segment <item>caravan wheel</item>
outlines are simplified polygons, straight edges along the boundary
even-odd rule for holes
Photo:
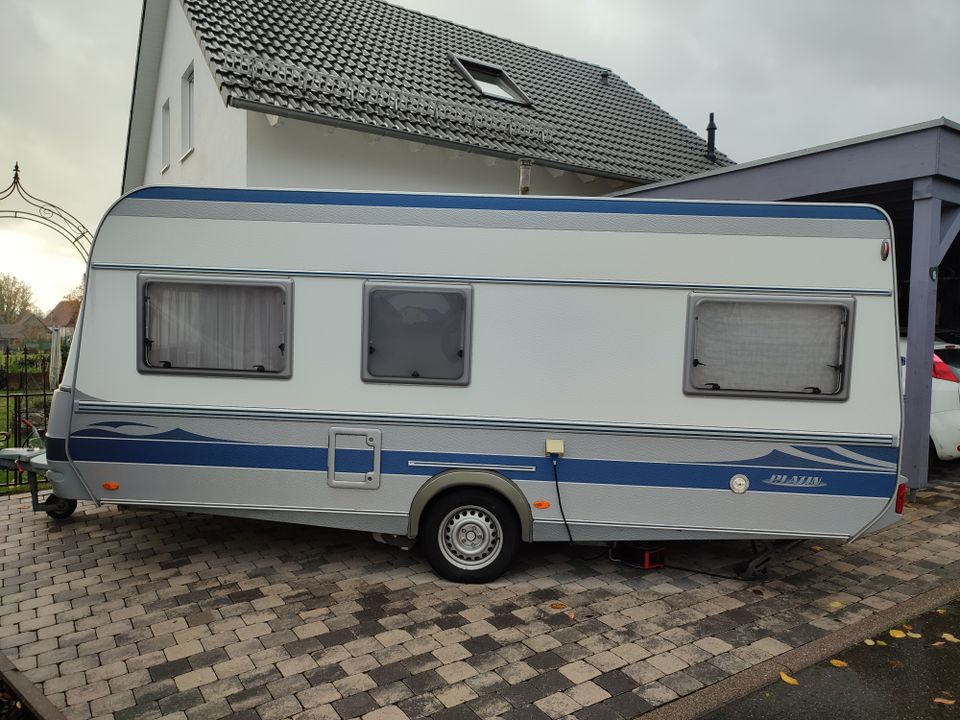
[[[44,501],[44,511],[52,518],[58,520],[62,520],[71,516],[76,509],[78,501],[74,500],[60,498],[51,493]]]
[[[516,551],[519,538],[519,525],[514,510],[505,499],[495,493],[473,488],[466,488],[446,493],[432,503],[425,514],[421,529],[421,537],[424,553],[435,571],[444,578],[458,582],[475,583],[489,582],[500,576],[510,564]]]

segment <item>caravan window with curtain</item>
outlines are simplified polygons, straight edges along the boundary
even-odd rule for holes
[[[688,394],[789,396],[814,399],[845,399],[847,395],[853,299],[743,296],[715,296],[693,295],[689,305],[688,332],[684,389]]]
[[[140,368],[145,371],[176,372],[198,374],[248,374],[256,376],[290,377],[290,343],[289,282],[253,283],[226,280],[141,278],[141,329],[142,347]]]

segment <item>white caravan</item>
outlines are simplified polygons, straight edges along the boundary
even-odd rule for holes
[[[895,521],[906,489],[898,472],[901,401],[891,226],[884,212],[870,206],[699,202],[167,187],[134,190],[108,210],[94,241],[81,320],[51,415],[46,455],[55,496],[44,507],[53,515],[69,515],[78,500],[275,520],[375,532],[407,543],[416,537],[437,573],[459,581],[488,581],[504,571],[520,541],[621,541],[679,539],[852,538]]]

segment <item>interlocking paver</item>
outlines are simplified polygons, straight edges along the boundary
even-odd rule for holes
[[[10,530],[0,550],[0,649],[72,717],[110,716],[118,720],[141,720],[168,715],[196,720],[303,717],[307,720],[367,716],[372,720],[479,717],[537,719],[575,714],[578,720],[605,720],[636,715],[908,599],[960,573],[960,467],[934,467],[933,482],[899,524],[850,545],[828,542],[798,547],[771,568],[768,581],[753,584],[675,569],[645,574],[601,560],[583,561],[558,546],[524,548],[512,573],[490,586],[459,586],[437,580],[417,555],[371,543],[360,533],[344,544],[342,532],[230,519],[81,507],[75,520],[60,526],[29,511],[26,496],[0,498],[0,523]],[[684,545],[682,564],[724,574],[735,561],[720,544]],[[568,607],[560,612],[549,607],[557,600]]]

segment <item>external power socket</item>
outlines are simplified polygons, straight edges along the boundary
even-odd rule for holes
[[[564,441],[561,439],[547,439],[545,443],[545,454],[548,456],[553,456],[562,457],[564,454]]]

